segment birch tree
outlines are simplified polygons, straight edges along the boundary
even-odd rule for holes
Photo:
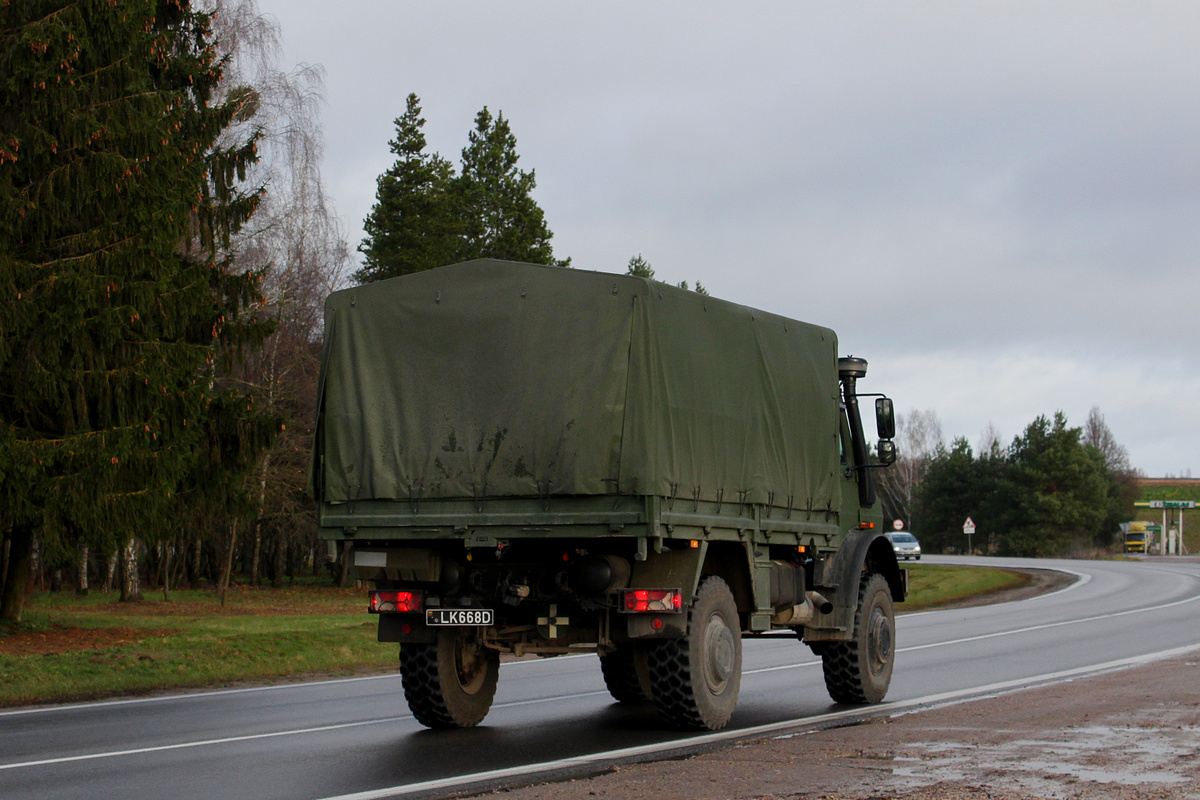
[[[920,530],[920,520],[913,520],[917,512],[916,499],[932,458],[943,443],[943,436],[941,422],[935,411],[931,410],[913,410],[908,415],[901,414],[897,416],[897,459],[888,469],[879,471],[880,492],[883,500],[885,512],[891,519],[901,519],[910,530]]]

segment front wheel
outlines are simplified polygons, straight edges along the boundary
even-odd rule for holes
[[[436,642],[432,644],[403,644],[400,654],[400,669],[405,697],[414,717],[425,726],[438,729],[471,727],[479,724],[490,710],[498,679],[499,653],[483,647],[478,628],[446,628],[438,631]]]
[[[660,717],[676,727],[694,730],[718,730],[727,724],[735,708],[740,687],[742,660],[740,625],[735,601],[727,584],[720,577],[710,576],[702,581],[689,614],[687,637],[656,642],[648,651],[651,698]]]
[[[854,635],[850,641],[825,643],[820,651],[827,690],[834,702],[849,704],[872,704],[882,701],[889,687],[894,664],[894,608],[889,585],[884,577],[876,573],[865,573],[861,579],[854,622]]]

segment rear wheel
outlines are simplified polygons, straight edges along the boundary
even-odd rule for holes
[[[727,724],[735,708],[740,687],[742,660],[740,625],[735,601],[726,583],[720,577],[710,576],[702,581],[690,612],[686,638],[657,641],[647,652],[652,699],[661,718],[678,727],[696,730],[718,730]]]
[[[481,722],[490,709],[498,680],[499,652],[484,648],[476,628],[448,628],[439,630],[434,644],[403,644],[400,654],[400,669],[405,697],[416,720],[429,728],[460,728],[474,726]]]
[[[629,645],[625,645],[611,654],[600,657],[601,670],[609,692],[616,701],[622,703],[640,703],[648,701],[651,696],[647,655],[645,649]]]
[[[881,702],[888,690],[894,662],[894,608],[889,585],[884,577],[876,573],[867,573],[861,578],[854,622],[854,636],[850,641],[823,643],[820,651],[828,694],[835,702],[849,704],[871,704]]]

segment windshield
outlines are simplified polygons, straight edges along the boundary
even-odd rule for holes
[[[905,543],[914,543],[917,541],[915,537],[910,534],[904,533],[900,533],[896,534],[892,534],[892,539],[894,542]]]

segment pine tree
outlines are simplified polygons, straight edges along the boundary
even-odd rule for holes
[[[964,438],[958,437],[949,446],[939,443],[929,458],[924,477],[916,493],[912,515],[921,521],[919,527],[909,526],[920,539],[925,552],[961,552],[966,544],[961,527],[967,516],[971,516],[979,525],[987,526],[995,521],[980,513],[981,494],[980,489],[983,467]]]
[[[485,257],[534,263],[568,265],[570,260],[556,262],[550,242],[552,235],[545,222],[543,212],[531,195],[536,183],[534,170],[527,173],[517,167],[516,139],[502,113],[493,118],[486,106],[477,114],[475,129],[469,133],[469,145],[463,149],[461,174],[455,182],[455,193],[462,217],[462,241],[458,261]]]
[[[186,0],[81,0],[0,5],[0,105],[7,121],[0,137],[0,211],[7,224],[0,234],[0,290],[10,299],[0,307],[0,505],[8,509],[11,547],[0,618],[19,620],[33,536],[48,553],[72,548],[75,538],[106,554],[128,546],[134,536],[153,536],[167,530],[182,480],[195,472],[199,453],[222,465],[248,460],[271,436],[272,421],[255,413],[252,401],[234,391],[215,392],[205,375],[220,351],[260,340],[267,331],[243,311],[258,299],[258,274],[230,270],[228,238],[255,210],[260,193],[236,188],[256,150],[254,137],[225,146],[218,140],[223,130],[256,102],[251,92],[239,91],[215,101],[221,70],[206,14],[195,12]]]
[[[425,124],[417,94],[409,94],[404,115],[395,120],[396,138],[388,144],[398,160],[377,181],[376,202],[364,224],[366,236],[358,248],[365,256],[364,266],[353,276],[361,283],[408,274],[448,264],[458,260],[460,248],[458,214],[450,187],[454,175],[452,165],[438,154],[425,153],[426,141],[422,128]]]
[[[631,257],[627,265],[626,271],[626,275],[654,280],[656,272],[645,259],[639,253],[637,256]],[[697,280],[694,291],[703,295],[708,295],[709,293],[705,287]],[[690,288],[687,281],[683,281],[676,285],[686,290]]]
[[[419,98],[410,93],[404,115],[395,120],[397,136],[389,145],[398,160],[377,181],[376,203],[364,223],[367,235],[358,248],[365,256],[364,266],[353,276],[363,283],[477,258],[492,258],[568,266],[570,260],[555,260],[550,242],[552,234],[546,225],[543,212],[530,194],[536,185],[535,173],[519,170],[515,137],[502,113],[494,118],[485,106],[478,114],[462,156],[461,173],[456,175],[450,163],[437,154],[427,153]]]
[[[1081,429],[1068,427],[1065,415],[1057,411],[1053,417],[1038,416],[1010,446],[1009,457],[1020,510],[1004,540],[1006,554],[1043,557],[1067,555],[1072,549],[1091,546],[1107,514],[1109,482],[1101,453],[1083,444]]]
[[[627,265],[626,275],[631,276],[649,279],[654,279],[655,275],[655,271],[639,253],[637,256],[631,257]]]

